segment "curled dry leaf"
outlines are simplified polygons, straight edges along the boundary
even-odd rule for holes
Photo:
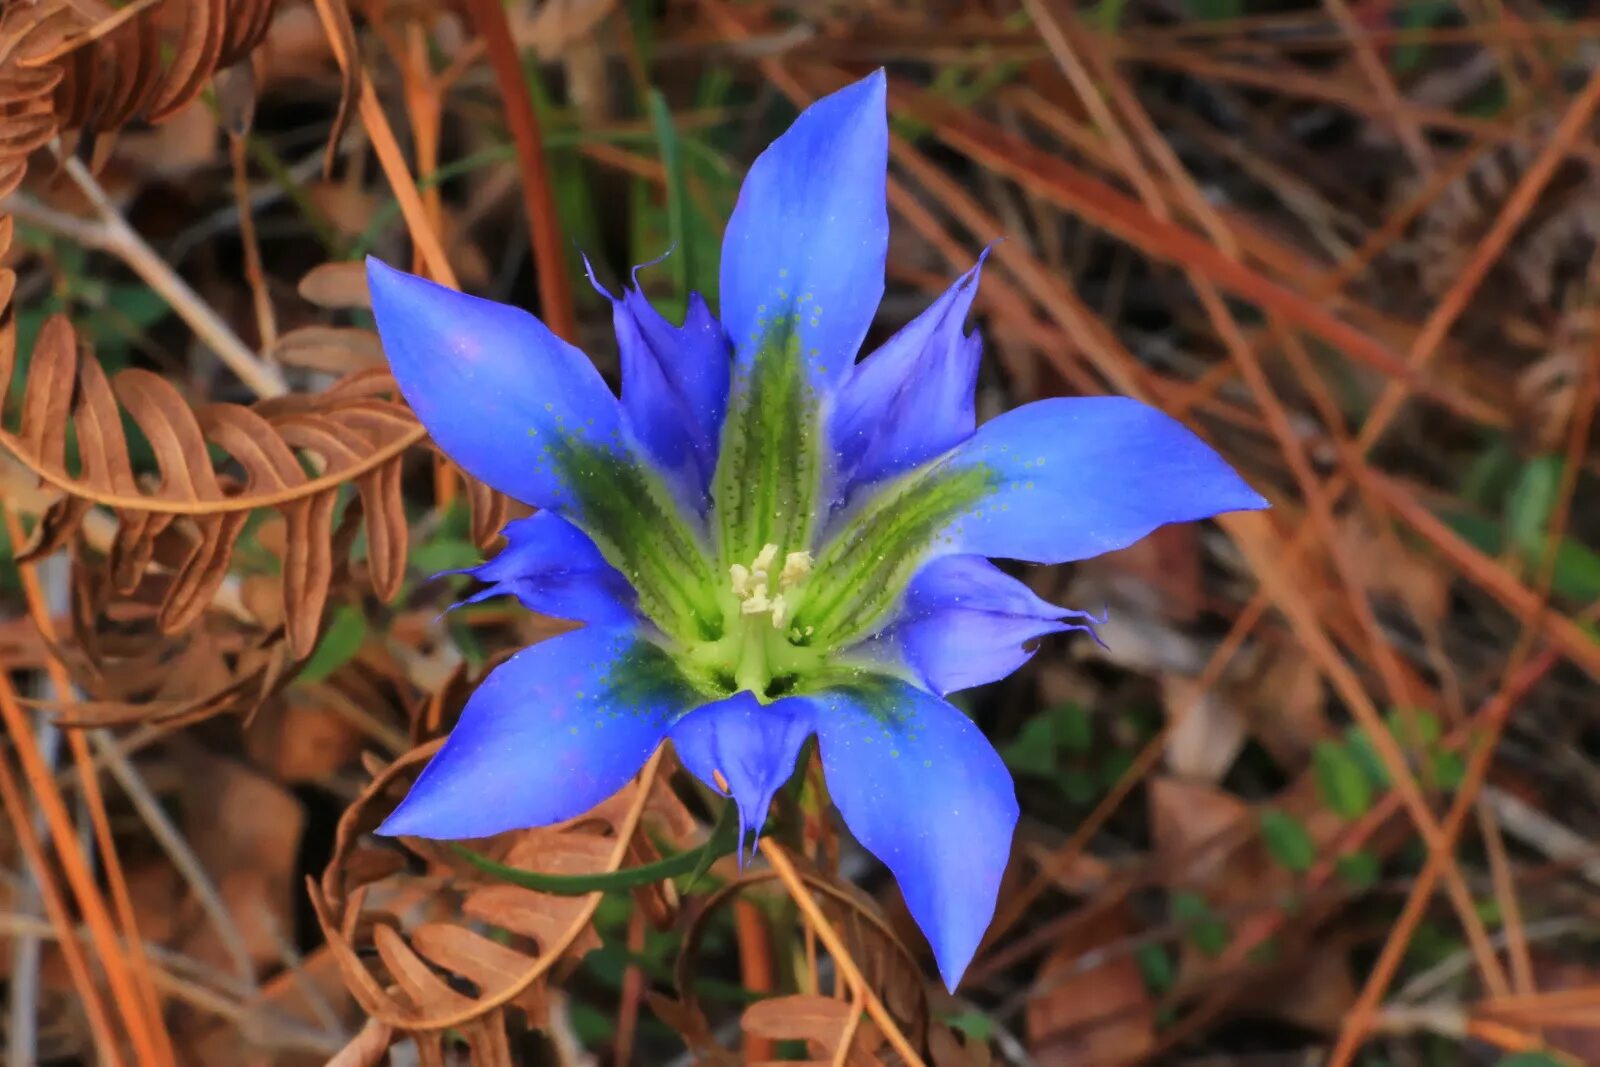
[[[852,1067],[880,1067],[884,1062],[878,1054],[884,1043],[884,1036],[871,1021],[865,1018],[861,1008],[846,1001],[817,995],[796,994],[758,1001],[746,1009],[741,1019],[741,1027],[748,1036],[775,1040],[804,1042],[810,1055],[819,1063],[846,1064]],[[844,1059],[839,1057],[848,1033],[850,1041]]]
[[[80,134],[91,141],[102,132],[114,132],[135,117],[159,123],[191,104],[216,72],[244,59],[263,38],[279,0],[141,0],[118,7],[81,0],[40,0],[32,3],[7,4],[0,14],[0,101],[7,105],[0,115],[0,197],[14,189],[25,173],[27,156],[58,134]]]
[[[340,819],[333,858],[320,880],[308,883],[313,905],[350,990],[368,1013],[391,1026],[433,1040],[446,1028],[479,1025],[484,1035],[486,1062],[500,1062],[491,1035],[504,1033],[498,1012],[513,1003],[537,1021],[545,1017],[544,980],[553,967],[599,946],[590,924],[599,895],[555,896],[488,879],[442,843],[405,838],[405,846],[422,862],[426,873],[416,874],[394,848],[373,848],[364,839],[438,747],[436,742],[421,746],[381,770]],[[472,846],[500,862],[555,873],[595,873],[617,869],[641,845],[640,824],[649,819],[669,842],[686,842],[696,822],[657,773],[658,755],[637,780],[583,816],[557,826],[507,833]]]
[[[817,894],[823,911],[839,935],[866,983],[879,997],[915,1048],[926,1044],[932,1019],[922,966],[898,938],[875,901],[858,888],[795,858],[794,863],[803,881]],[[721,1064],[739,1062],[732,1052],[721,1046],[695,992],[695,975],[700,972],[699,950],[710,919],[747,889],[774,879],[777,875],[769,869],[744,871],[704,899],[684,934],[673,974],[679,999],[651,998],[652,1009],[683,1035],[700,1062]],[[758,1032],[745,1025],[747,1034],[804,1040],[810,1035],[794,1033],[768,1035]]]

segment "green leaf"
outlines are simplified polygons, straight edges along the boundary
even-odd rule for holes
[[[1540,1051],[1528,1051],[1512,1054],[1502,1058],[1497,1062],[1497,1067],[1571,1067],[1575,1061],[1560,1058],[1548,1052]]]
[[[1047,713],[1056,725],[1058,742],[1065,751],[1078,754],[1086,753],[1092,748],[1094,733],[1092,720],[1086,709],[1074,702],[1068,702],[1057,706]]]
[[[1108,791],[1113,788],[1132,767],[1135,755],[1127,749],[1117,748],[1107,753],[1098,763],[1098,767],[1102,788]]]
[[[1511,490],[1507,503],[1507,521],[1512,544],[1525,558],[1536,559],[1543,555],[1544,541],[1562,477],[1563,457],[1556,455],[1537,456],[1525,464]]]
[[[1360,767],[1374,788],[1385,790],[1391,785],[1388,772],[1366,732],[1360,727],[1353,727],[1347,735],[1346,749],[1350,756]]]
[[[1003,758],[1014,773],[1054,778],[1057,773],[1055,726],[1047,715],[1041,714],[1028,719],[1023,725],[1015,738],[1002,749]]]
[[[322,637],[298,675],[298,680],[309,683],[320,681],[354,658],[364,642],[367,634],[367,622],[363,612],[357,606],[346,604],[337,608]]]
[[[992,1019],[981,1011],[971,1010],[945,1016],[943,1020],[946,1025],[972,1040],[987,1043],[994,1033],[995,1025]]]
[[[1460,752],[1444,750],[1433,752],[1431,764],[1434,781],[1441,790],[1454,791],[1459,788],[1466,772],[1466,760]]]
[[[1088,20],[1103,34],[1115,34],[1120,25],[1127,0],[1099,0],[1090,10]]]
[[[1397,13],[1402,29],[1419,29],[1431,26],[1443,20],[1453,11],[1455,4],[1450,0],[1420,0],[1420,2],[1399,6]],[[1394,49],[1393,64],[1397,72],[1408,73],[1416,69],[1421,63],[1427,50],[1426,45],[1419,41],[1409,41]]]
[[[1188,6],[1193,17],[1203,21],[1223,21],[1239,19],[1242,15],[1244,8],[1243,0],[1189,0]]]
[[[1520,467],[1520,460],[1510,441],[1503,437],[1496,437],[1467,465],[1459,487],[1459,497],[1483,509],[1497,510],[1516,478]]]
[[[1563,538],[1557,546],[1552,581],[1552,587],[1556,595],[1575,602],[1586,603],[1600,598],[1600,554],[1571,538]]]
[[[1059,781],[1063,796],[1070,803],[1081,807],[1091,804],[1100,796],[1101,790],[1094,779],[1082,771],[1068,770],[1061,777]]]
[[[1371,784],[1359,760],[1342,744],[1329,740],[1317,742],[1313,754],[1313,762],[1318,791],[1327,807],[1341,818],[1347,820],[1357,819],[1369,810],[1372,798]]]
[[[1173,919],[1184,926],[1187,936],[1200,951],[1211,957],[1219,956],[1226,948],[1232,937],[1227,924],[1218,917],[1204,897],[1191,891],[1177,891],[1171,896],[1170,907]]]
[[[1316,858],[1316,846],[1300,821],[1279,809],[1263,807],[1259,816],[1264,841],[1274,860],[1290,870],[1300,874],[1310,869]]]
[[[1253,947],[1247,954],[1247,959],[1252,963],[1262,966],[1267,966],[1278,962],[1282,954],[1281,946],[1276,937],[1272,936]]]
[[[693,258],[695,250],[687,237],[687,222],[689,215],[689,198],[680,142],[665,97],[652,87],[647,94],[650,119],[658,140],[659,152],[665,175],[668,230],[674,253],[668,257],[668,265],[674,275],[675,287],[672,318],[679,318],[686,304],[695,274]]]
[[[457,570],[472,567],[482,562],[481,552],[466,537],[451,537],[437,536],[412,550],[411,559],[418,571],[427,576],[432,576],[448,570]]]
[[[1135,957],[1146,985],[1151,992],[1159,994],[1171,989],[1176,983],[1176,968],[1170,953],[1165,946],[1158,944],[1146,944],[1136,950]]]
[[[1443,727],[1440,718],[1430,710],[1421,708],[1395,708],[1386,715],[1385,722],[1390,732],[1403,747],[1415,751],[1424,752],[1432,748],[1443,736]]]
[[[1364,850],[1358,850],[1340,857],[1335,866],[1340,878],[1353,890],[1365,890],[1376,884],[1381,874],[1381,861],[1374,853]]]

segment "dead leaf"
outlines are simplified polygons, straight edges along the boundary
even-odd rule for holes
[[[1202,690],[1195,679],[1173,674],[1163,674],[1160,679],[1163,707],[1169,720],[1176,720],[1167,740],[1164,756],[1168,768],[1177,776],[1214,784],[1221,780],[1243,748],[1247,738],[1245,718],[1234,704],[1215,689]]]
[[[572,45],[590,37],[598,25],[616,8],[616,0],[545,0],[530,17],[526,6],[513,8],[507,13],[517,12],[516,16],[510,20],[512,35],[519,46],[533,48],[543,61],[559,59]]]
[[[811,1054],[821,1062],[835,1062],[852,1016],[861,1015],[851,1042],[846,1063],[860,1067],[879,1067],[883,1062],[876,1054],[885,1042],[882,1034],[860,1008],[844,1001],[815,995],[795,994],[758,1001],[747,1008],[741,1018],[741,1027],[748,1036],[773,1040],[804,1041]]]
[[[258,966],[276,965],[281,959],[280,944],[294,929],[294,866],[304,821],[303,807],[289,791],[247,766],[194,748],[185,748],[181,781],[185,815],[184,830],[198,859],[213,878],[253,962]],[[191,900],[183,907],[190,920],[183,925],[178,945],[184,952],[221,967],[230,960],[218,935]]]
[[[371,307],[371,300],[364,263],[353,261],[333,261],[318,265],[302,277],[297,289],[302,298],[321,307],[336,310]]]
[[[1117,953],[1091,967],[1080,968],[1082,958],[1134,935],[1136,927],[1124,910],[1118,909],[1090,923],[1078,924],[1070,935],[1057,943],[1041,966],[1028,999],[1025,1018],[1029,1052],[1036,1062],[1047,1067],[1098,1067],[1105,1064],[1139,1063],[1155,1046],[1155,1008],[1135,959],[1128,953]]]

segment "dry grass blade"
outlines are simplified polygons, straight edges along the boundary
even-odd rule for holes
[[[762,838],[760,848],[811,927],[833,956],[853,1000],[859,1000],[868,1016],[880,1029],[891,1046],[907,1065],[922,1065],[924,1061],[911,1046],[906,1036],[876,992],[866,982],[843,940],[813,899],[784,850],[774,844],[771,838]]]

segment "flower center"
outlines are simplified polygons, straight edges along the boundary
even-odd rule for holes
[[[771,571],[780,549],[776,544],[767,543],[749,566],[736,563],[729,568],[731,589],[740,604],[741,616],[770,616],[772,628],[782,631],[792,614],[791,592],[811,573],[813,558],[808,551],[793,551],[785,554],[783,566],[776,579],[777,593],[771,593]]]
[[[725,624],[722,637],[690,649],[690,659],[708,672],[718,686],[731,690],[746,689],[765,700],[775,699],[796,688],[803,674],[823,661],[820,651],[807,646],[813,630],[792,625],[793,616],[803,600],[806,581],[814,567],[810,551],[783,552],[778,544],[766,543],[749,563],[733,563],[728,570],[729,580],[724,592]]]

